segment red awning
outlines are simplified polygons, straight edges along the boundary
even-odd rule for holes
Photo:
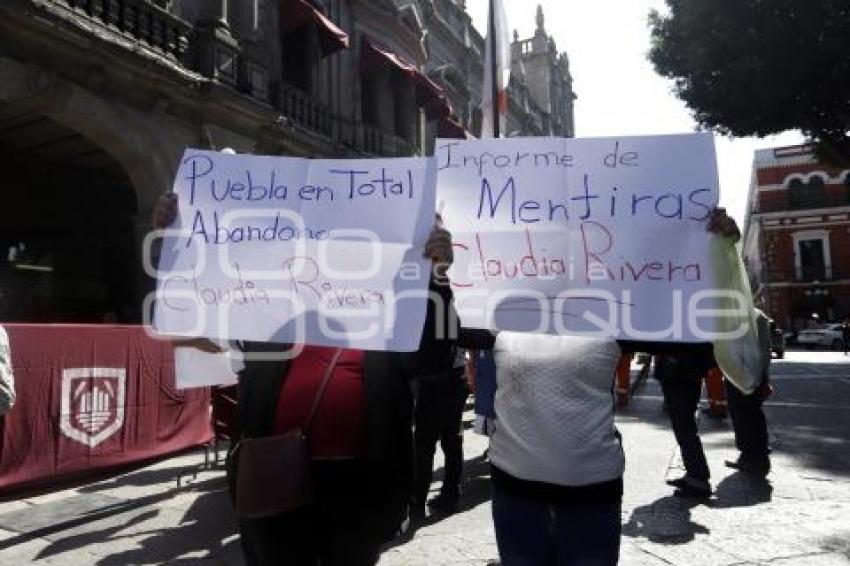
[[[389,67],[400,72],[410,80],[414,86],[416,91],[417,104],[424,109],[428,119],[440,119],[445,116],[451,115],[452,109],[442,88],[420,71],[413,65],[388,48],[369,38],[364,36],[363,40],[361,60],[362,70],[367,71]]]
[[[468,139],[473,139],[473,137],[454,116],[446,116],[439,121],[437,133],[438,137],[443,138]]]
[[[389,66],[397,69],[406,75],[411,77],[415,74],[420,72],[416,67],[398,55],[393,51],[376,41],[364,36],[362,44],[361,66],[364,70],[368,71],[377,69],[383,66]]]
[[[349,47],[349,36],[321,12],[306,0],[283,0],[281,7],[281,28],[284,33],[288,33],[311,23],[315,25],[318,34],[323,56],[327,56],[338,51]]]

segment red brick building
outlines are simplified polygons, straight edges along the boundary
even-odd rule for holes
[[[758,150],[755,155],[743,241],[743,252],[757,304],[775,319],[780,326],[789,329],[804,329],[816,315],[822,321],[836,321],[850,315],[850,170],[830,167],[818,162],[807,145]]]

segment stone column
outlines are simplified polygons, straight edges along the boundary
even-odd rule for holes
[[[198,23],[200,25],[219,28],[225,31],[229,36],[230,30],[230,26],[228,18],[228,0],[201,0],[198,5],[199,6]]]
[[[239,0],[236,27],[238,38],[241,48],[241,54],[239,62],[239,75],[238,82],[240,90],[250,94],[262,100],[268,100],[269,90],[269,62],[268,57],[269,51],[266,47],[266,39],[264,31],[265,22],[261,20],[259,0]]]
[[[200,71],[205,75],[235,87],[238,80],[238,65],[239,45],[230,32],[230,27],[228,19],[228,0],[201,0],[199,5],[197,28],[197,63]]]

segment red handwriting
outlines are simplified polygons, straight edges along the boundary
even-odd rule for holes
[[[567,275],[570,263],[566,258],[558,256],[550,257],[545,249],[540,249],[535,246],[531,231],[526,229],[523,233],[526,254],[517,260],[510,260],[492,255],[489,247],[485,246],[485,237],[479,233],[475,233],[473,244],[459,243],[454,244],[458,254],[472,254],[471,262],[480,267],[479,278],[485,281],[499,280],[551,278],[561,277]],[[472,287],[476,284],[458,279],[452,283],[457,287]]]
[[[489,281],[535,279],[561,279],[568,282],[579,280],[590,287],[594,281],[635,282],[697,282],[703,280],[703,266],[698,262],[684,262],[653,257],[653,247],[646,246],[649,259],[624,258],[617,245],[614,234],[605,224],[588,220],[580,224],[580,247],[575,257],[566,257],[561,251],[548,249],[538,245],[531,230],[527,229],[518,233],[510,240],[502,239],[498,242],[488,239],[486,233],[475,233],[470,240],[455,242],[457,266],[468,266],[468,271],[464,274],[462,269],[455,269],[452,285],[459,288],[471,288]],[[504,254],[504,248],[514,249],[519,237],[523,238],[521,256]],[[570,250],[566,232],[563,237],[563,249]]]
[[[703,276],[702,266],[698,263],[683,264],[669,260],[652,259],[647,261],[627,260],[616,252],[614,235],[605,225],[594,221],[586,221],[581,224],[582,243],[584,260],[583,271],[585,283],[589,284],[593,281],[604,280],[620,281],[624,282],[657,281],[671,282],[675,281],[692,282],[701,281]]]

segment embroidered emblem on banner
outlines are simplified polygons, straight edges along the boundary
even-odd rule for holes
[[[125,368],[71,368],[63,370],[61,398],[60,431],[67,437],[93,448],[115,434],[123,426],[125,406],[126,372]]]

